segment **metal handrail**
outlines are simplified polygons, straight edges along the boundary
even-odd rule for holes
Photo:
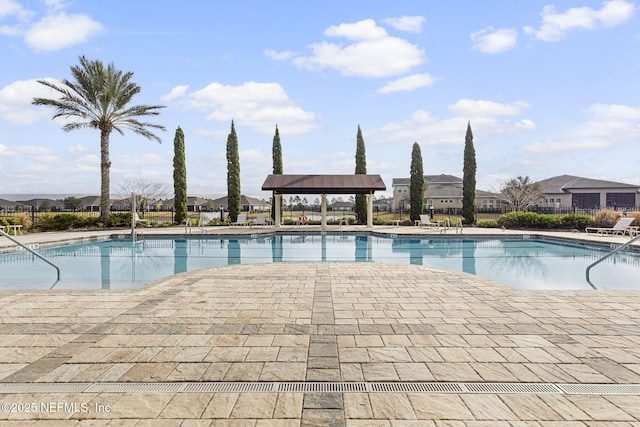
[[[630,245],[636,241],[640,239],[640,234],[631,239],[625,243],[619,246],[596,261],[588,266],[586,269],[586,279],[589,284],[592,288],[596,289],[595,284],[594,286],[590,280],[590,270],[595,266],[616,253],[626,248]]]
[[[0,235],[6,237],[14,243],[18,245],[29,252],[42,260],[56,269],[57,273],[57,281],[61,280],[60,279],[60,271],[59,267],[38,253],[32,249],[23,244],[14,238],[13,238],[7,233],[0,229]]]

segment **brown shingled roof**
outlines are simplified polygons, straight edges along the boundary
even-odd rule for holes
[[[372,175],[359,174],[355,175],[268,175],[262,187],[262,190],[285,194],[363,194],[386,190],[386,186],[379,175]]]

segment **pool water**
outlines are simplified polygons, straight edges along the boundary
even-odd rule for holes
[[[276,262],[323,262],[327,261],[378,262],[421,265],[464,272],[491,279],[515,288],[528,289],[593,289],[584,277],[586,267],[608,252],[608,247],[576,244],[550,240],[531,239],[465,238],[392,238],[367,235],[278,235],[254,238],[156,238],[133,242],[127,239],[111,240],[40,249],[39,252],[61,268],[61,280],[56,282],[55,269],[25,251],[0,255],[0,289],[115,289],[132,288],[170,275],[204,268],[236,264]],[[640,289],[640,254],[629,251],[614,255],[591,270],[591,283],[598,289]]]

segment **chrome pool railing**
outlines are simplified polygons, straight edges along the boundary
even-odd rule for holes
[[[60,279],[60,271],[59,267],[32,249],[25,245],[2,230],[0,230],[0,236],[3,236],[7,238],[24,249],[45,262],[55,268],[57,273],[57,281],[61,280]]]
[[[595,266],[616,253],[626,248],[630,245],[636,241],[640,239],[640,234],[631,239],[625,243],[617,247],[608,253],[591,264],[586,268],[586,279],[590,286],[596,289],[595,285],[590,281],[590,270]]]

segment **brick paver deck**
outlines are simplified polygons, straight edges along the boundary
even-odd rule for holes
[[[367,263],[273,263],[256,265],[236,265],[181,274],[129,291],[0,291],[0,385],[51,386],[78,383],[141,383],[145,384],[227,382],[389,382],[475,383],[640,384],[640,291],[518,291],[478,277],[420,266]],[[50,425],[277,426],[640,426],[640,395],[511,393],[241,392],[160,392],[21,392],[1,394],[0,425],[32,425],[35,420],[61,421]]]

